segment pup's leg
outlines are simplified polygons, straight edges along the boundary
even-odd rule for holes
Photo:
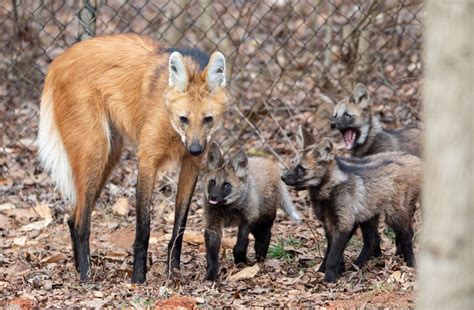
[[[241,221],[240,225],[239,225],[237,241],[233,249],[234,260],[236,264],[242,263],[246,264],[247,262],[247,257],[248,237],[250,232],[250,228],[248,223],[245,221]]]
[[[255,256],[257,261],[261,262],[265,260],[268,250],[271,238],[271,231],[273,224],[273,219],[265,221],[262,221],[255,225],[252,231],[253,236],[254,234],[255,240]]]

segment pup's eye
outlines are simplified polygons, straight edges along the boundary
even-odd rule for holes
[[[224,183],[224,189],[226,190],[230,190],[231,188],[231,184],[227,183]]]
[[[209,183],[209,185],[213,187],[213,186],[217,185],[216,184],[215,180],[211,180]]]
[[[304,172],[306,169],[300,164],[298,164],[296,168],[301,171]]]
[[[209,124],[213,122],[213,117],[211,116],[206,116],[205,118],[204,116],[203,123],[205,124]]]
[[[184,116],[180,116],[179,118],[181,123],[184,124],[188,124],[189,122],[188,118]]]
[[[344,116],[345,118],[352,119],[353,117],[353,115],[351,115],[346,112],[345,111]]]

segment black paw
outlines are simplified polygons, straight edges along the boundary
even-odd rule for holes
[[[324,282],[332,283],[336,282],[337,276],[336,272],[333,270],[326,270],[325,275],[323,279]]]
[[[135,272],[135,270],[132,274],[131,283],[142,284],[145,282],[146,278],[145,273],[143,272]]]
[[[213,281],[213,282],[217,281],[218,277],[218,272],[213,270],[214,271],[207,271],[206,275],[204,279],[204,280],[209,281]]]
[[[337,275],[339,276],[341,275],[346,271],[344,262],[342,262],[337,266],[336,271]]]

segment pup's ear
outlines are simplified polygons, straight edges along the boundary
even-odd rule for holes
[[[355,87],[352,92],[351,98],[350,98],[352,102],[358,105],[362,108],[364,109],[368,107],[372,104],[372,101],[368,93],[368,91],[365,85],[361,83],[358,83]]]
[[[223,162],[223,157],[220,149],[217,143],[213,142],[209,145],[208,156],[208,169],[213,170],[217,169],[222,166]]]
[[[335,158],[333,142],[330,138],[323,138],[321,142],[319,144],[317,148],[317,152],[319,157],[319,159],[327,161],[333,160]]]
[[[226,79],[225,75],[226,67],[226,63],[225,58],[223,54],[219,52],[214,52],[211,56],[209,62],[207,66],[207,74],[206,78],[208,87],[211,92],[215,90],[220,87],[226,87]]]
[[[315,139],[312,134],[301,125],[300,125],[298,129],[298,131],[296,137],[298,147],[304,149],[310,147],[310,146],[315,144]]]
[[[232,166],[234,170],[237,177],[241,178],[247,175],[248,159],[246,153],[241,150],[233,157],[232,162]]]
[[[182,55],[178,52],[173,52],[169,58],[169,85],[177,90],[181,92],[185,91],[188,85],[188,77],[185,65],[183,59]]]

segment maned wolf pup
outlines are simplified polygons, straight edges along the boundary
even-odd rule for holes
[[[343,100],[336,105],[334,111],[334,115],[330,121],[331,127],[339,130],[343,135],[346,148],[351,151],[352,156],[359,157],[370,155],[382,152],[397,151],[402,151],[417,156],[421,156],[421,148],[420,141],[421,131],[417,128],[412,127],[408,128],[401,128],[393,130],[387,130],[383,129],[377,117],[373,116],[371,111],[372,101],[364,84],[358,83],[355,87],[350,97]]]
[[[387,224],[394,230],[400,242],[403,254],[408,266],[415,266],[415,260],[412,244],[413,231],[412,226],[412,220],[415,208],[420,192],[422,177],[421,161],[418,157],[400,152],[383,153],[376,155],[376,159],[370,162],[366,158],[360,159],[367,163],[358,165],[346,162],[336,157],[332,141],[325,137],[321,142],[305,150],[291,169],[284,176],[285,184],[299,188],[311,188],[310,192],[321,206],[321,211],[324,215],[325,224],[331,243],[327,260],[324,280],[328,282],[334,282],[338,275],[338,267],[343,257],[343,252],[350,237],[355,224],[362,223],[380,215],[385,214]]]
[[[351,96],[343,100],[336,105],[334,111],[334,116],[330,121],[331,127],[339,130],[343,135],[346,148],[351,151],[351,155],[355,157],[361,157],[375,154],[383,152],[398,151],[402,151],[417,156],[421,156],[421,131],[417,128],[412,127],[406,128],[400,128],[393,130],[387,130],[383,129],[378,118],[371,114],[372,100],[369,95],[366,86],[359,82],[353,90]],[[402,255],[399,240],[396,240],[397,248],[396,255]],[[378,227],[378,220],[374,219],[374,225]]]
[[[359,225],[361,227],[364,245],[358,257],[353,263],[360,268],[364,265],[366,261],[372,257],[378,257],[382,255],[380,244],[381,239],[378,233],[378,218],[376,217],[365,222],[354,225],[351,235],[352,236]],[[304,157],[306,152],[316,145],[316,141],[311,133],[307,131],[304,127],[300,126],[296,136],[298,145],[301,150],[301,154],[295,158],[294,163],[295,168],[290,170],[282,176],[282,180],[288,184],[292,184],[298,177],[303,175],[305,171],[303,166],[298,166],[300,160]],[[326,214],[322,211],[323,207],[318,200],[317,191],[313,186],[293,186],[297,190],[304,190],[308,189],[310,201],[316,217],[320,220],[323,225],[325,232],[325,236],[328,242],[325,254],[321,264],[318,270],[320,272],[325,272],[327,259],[331,246],[331,240],[328,227],[325,218]],[[348,165],[355,164],[353,165],[367,164],[368,161],[374,161],[370,156],[363,159],[359,158],[349,158],[337,157],[337,160],[343,161]],[[345,269],[344,260],[340,260],[338,268],[338,274],[344,273]]]
[[[247,263],[248,234],[252,233],[255,238],[255,254],[257,261],[263,261],[266,256],[271,236],[271,231],[278,205],[295,221],[301,218],[291,202],[286,186],[280,181],[280,169],[272,160],[263,158],[247,158],[245,152],[240,151],[231,158],[224,159],[217,143],[213,143],[209,146],[208,157],[208,171],[203,182],[208,186],[205,192],[206,203],[205,208],[206,227],[205,232],[206,255],[207,267],[206,280],[217,280],[219,269],[218,256],[221,240],[223,227],[238,226],[238,238],[233,250],[235,263]]]

